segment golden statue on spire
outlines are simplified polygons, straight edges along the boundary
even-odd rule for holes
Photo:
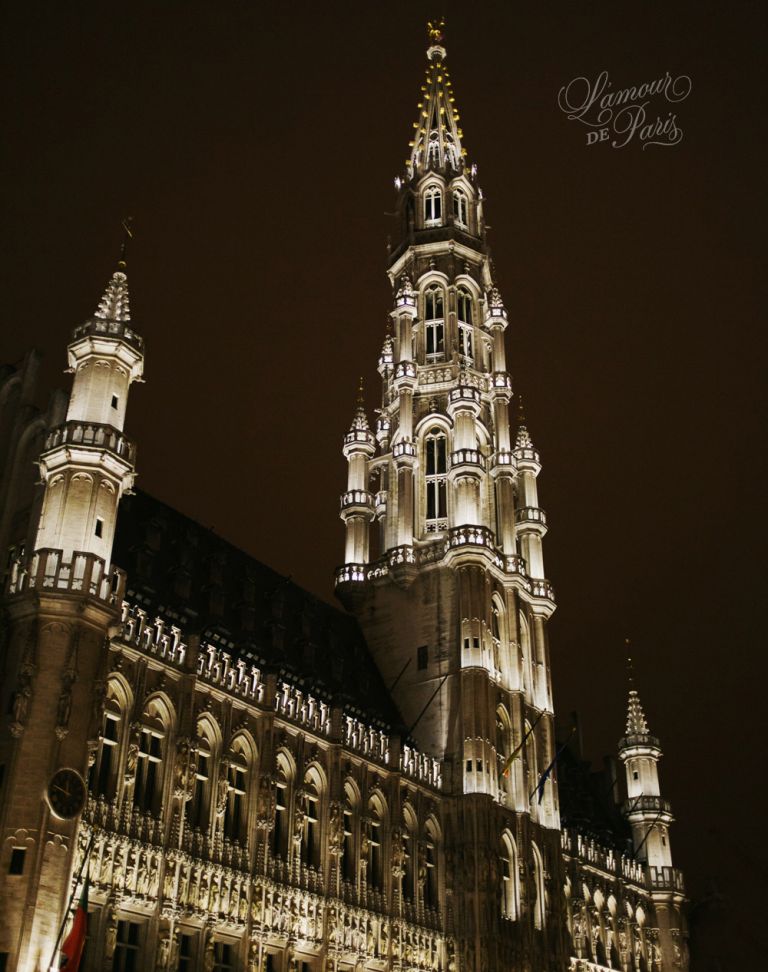
[[[428,37],[432,45],[440,45],[444,39],[445,18],[441,17],[439,21],[428,21],[427,28]]]

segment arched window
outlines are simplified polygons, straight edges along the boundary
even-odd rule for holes
[[[242,739],[236,739],[233,743],[227,761],[228,791],[223,823],[224,836],[233,841],[243,841],[246,835],[247,791],[248,774],[249,766],[248,754]]]
[[[426,532],[436,532],[447,528],[447,440],[445,435],[438,427],[428,432],[425,439],[425,472],[426,494]]]
[[[302,862],[313,867],[318,867],[320,862],[320,793],[316,780],[308,776],[305,780],[304,789],[302,795],[302,808],[304,815],[304,824],[301,845],[301,856]]]
[[[367,820],[367,833],[368,855],[367,878],[368,886],[378,891],[383,890],[383,828],[382,824],[383,816],[379,800],[374,796],[369,803],[369,814]]]
[[[498,763],[499,787],[504,791],[509,791],[512,774],[512,766],[506,763],[512,751],[512,740],[511,725],[508,713],[504,706],[498,706],[496,713],[496,750]]]
[[[530,634],[530,629],[526,618],[521,610],[518,615],[520,646],[520,661],[522,669],[522,677],[523,689],[526,695],[530,697],[533,688],[532,665],[532,654]]]
[[[289,831],[289,812],[290,780],[288,772],[287,762],[283,755],[278,755],[277,768],[275,787],[275,819],[272,834],[271,850],[273,855],[285,861],[288,855]]]
[[[192,826],[206,832],[210,821],[210,805],[211,783],[214,755],[214,744],[210,734],[202,723],[198,728],[197,752],[195,762],[195,775],[192,796],[188,806],[189,819]]]
[[[466,194],[460,189],[453,190],[453,210],[455,223],[464,229],[468,229],[468,202]]]
[[[511,920],[517,920],[519,913],[519,887],[517,854],[515,841],[509,832],[505,831],[502,836],[501,843],[502,884],[501,891],[501,911],[504,918]]]
[[[473,331],[473,312],[472,297],[468,290],[462,287],[457,291],[457,314],[459,326],[459,353],[470,363],[474,362]]]
[[[111,698],[106,701],[102,725],[102,730],[95,762],[91,770],[89,779],[91,792],[95,796],[103,796],[108,799],[115,795],[120,741],[122,734],[122,714],[118,703],[115,699]]]
[[[424,865],[426,869],[424,884],[424,903],[427,908],[435,909],[439,906],[438,859],[438,830],[433,820],[428,820],[425,827],[425,852]]]
[[[345,797],[343,811],[344,840],[343,847],[343,879],[355,883],[357,879],[357,842],[356,835],[359,799],[356,789],[349,779],[345,784]]]
[[[442,224],[442,193],[440,187],[436,185],[432,185],[427,188],[424,193],[424,220],[425,226],[438,226]]]
[[[412,901],[415,895],[415,874],[414,859],[416,848],[417,821],[415,815],[410,808],[406,807],[403,814],[404,824],[402,835],[403,845],[403,872],[402,895],[405,900]]]
[[[162,797],[163,772],[166,738],[166,728],[160,716],[157,706],[152,702],[145,712],[138,730],[136,761],[136,771],[133,796],[134,806],[146,812],[159,813]]]
[[[427,362],[443,360],[445,355],[444,332],[444,297],[442,289],[438,286],[432,286],[425,291],[424,300],[425,333],[426,341],[426,358]]]
[[[538,929],[543,929],[546,918],[546,908],[543,865],[542,857],[538,848],[535,843],[531,843],[531,847],[533,862],[533,901],[534,927]]]
[[[502,666],[502,660],[505,656],[506,644],[506,621],[504,608],[501,599],[496,596],[492,598],[491,611],[491,634],[493,657],[493,663],[496,670],[501,672]]]

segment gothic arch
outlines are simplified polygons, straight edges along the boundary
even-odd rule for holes
[[[501,836],[502,887],[501,886],[502,916],[509,920],[518,920],[520,905],[519,880],[519,866],[516,843],[512,834],[509,829],[505,829]]]

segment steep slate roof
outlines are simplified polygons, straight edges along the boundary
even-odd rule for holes
[[[367,723],[379,721],[397,730],[403,722],[385,687],[355,619],[319,599],[206,528],[144,492],[137,491],[121,500],[112,561],[128,573],[127,598],[141,605],[150,615],[159,614],[187,632],[195,631],[237,655],[253,658],[265,669],[281,672],[286,679],[307,687],[329,701],[339,700],[350,710],[358,710]]]

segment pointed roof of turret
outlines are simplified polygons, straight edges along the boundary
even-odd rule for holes
[[[517,429],[515,443],[515,449],[535,449],[529,432],[527,426],[523,403],[522,395],[518,394],[517,421]]]
[[[370,432],[370,428],[367,417],[364,404],[364,382],[361,376],[355,410],[349,432],[358,431],[363,431]]]
[[[447,53],[443,45],[445,24],[442,20],[429,22],[427,27],[429,43],[427,51],[428,66],[418,106],[419,116],[415,123],[413,140],[409,144],[411,151],[408,167],[410,177],[422,175],[430,169],[439,170],[448,168],[458,172],[463,170],[466,151],[462,146],[463,133],[459,125],[459,114],[456,108],[449,73],[445,65]]]
[[[117,322],[130,322],[130,316],[129,295],[127,277],[123,269],[114,272],[100,301],[94,316],[102,320]]]
[[[658,749],[659,742],[650,732],[639,694],[635,686],[632,659],[628,654],[627,659],[628,681],[629,686],[625,735],[618,746],[620,750],[640,744]],[[627,638],[625,646],[628,653],[630,642]]]

